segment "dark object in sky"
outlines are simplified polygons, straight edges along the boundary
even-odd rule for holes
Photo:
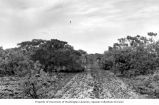
[[[70,25],[72,23],[71,19],[70,21]]]

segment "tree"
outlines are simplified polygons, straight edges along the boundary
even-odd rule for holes
[[[79,60],[81,55],[80,52],[77,51],[73,49],[74,48],[66,43],[68,42],[58,40],[56,39],[50,39],[52,40],[48,40],[38,48],[35,52],[35,53],[32,54],[31,57],[33,61],[39,60],[39,61],[44,67],[44,71],[48,72],[59,71],[63,70],[64,71],[75,71],[78,69],[76,68],[77,66],[79,70],[81,69],[82,71],[81,63],[80,65]]]
[[[114,71],[115,72],[120,72],[120,74],[127,76],[131,76],[129,75],[131,72],[131,75],[139,75],[143,74],[144,75],[149,73],[153,73],[153,72],[158,66],[159,58],[158,53],[159,49],[158,44],[158,40],[156,43],[152,38],[148,38],[143,36],[138,35],[136,36],[128,36],[125,38],[120,38],[117,43],[114,43],[113,47],[109,47],[109,49],[107,52],[106,50],[102,59],[102,64],[104,69],[110,69]],[[158,34],[148,33],[152,36],[156,36]]]
[[[86,55],[88,53],[85,51],[80,49],[80,50],[77,51],[82,55]]]
[[[148,32],[148,35],[151,36],[157,36],[157,33],[152,32]]]
[[[17,48],[14,48],[10,49],[2,50],[2,53],[0,55],[1,55],[0,59],[1,57],[1,62],[0,66],[2,72],[3,70],[3,75],[12,75],[23,76],[28,73],[31,68],[33,65],[33,63],[23,51]]]

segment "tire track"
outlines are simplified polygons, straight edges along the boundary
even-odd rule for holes
[[[93,86],[94,82],[92,76],[87,72],[78,74],[73,78],[60,90],[56,93],[55,98],[68,99],[72,98],[73,99],[77,98],[78,99],[90,98],[94,98],[96,97],[92,94]]]
[[[61,90],[57,91],[56,96],[55,94],[54,98],[67,99],[133,99],[138,98],[138,95],[129,88],[128,87],[125,83],[118,78],[112,73],[109,71],[99,70],[101,69],[95,68],[97,69],[92,69],[89,71],[82,73],[76,74]]]
[[[96,75],[92,77],[95,77],[96,81],[98,81],[101,86],[99,87],[101,91],[99,91],[99,98],[102,99],[133,99],[138,98],[138,95],[135,93],[130,89],[118,78],[113,74],[111,72],[102,70],[98,70],[98,73],[97,70],[93,70],[93,73],[91,74]]]

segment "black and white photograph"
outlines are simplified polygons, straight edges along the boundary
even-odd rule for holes
[[[101,99],[105,100],[114,99],[159,99],[159,29],[159,0],[0,0],[0,101],[4,99],[31,99],[51,99],[52,101],[58,99],[87,99],[91,100],[96,99]]]

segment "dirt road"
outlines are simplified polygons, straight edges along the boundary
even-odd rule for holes
[[[80,73],[76,75],[60,90],[55,94],[54,98],[67,99],[132,99],[139,98],[139,96],[125,84],[118,78],[112,73],[109,71],[100,70],[99,68],[93,68],[95,69],[91,69],[83,73]]]

